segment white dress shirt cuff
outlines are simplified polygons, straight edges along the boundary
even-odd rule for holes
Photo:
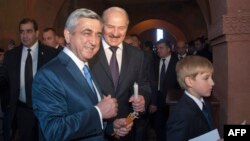
[[[95,106],[95,107],[97,110],[98,111],[101,123],[102,129],[104,129],[103,124],[102,115],[99,108],[97,107],[99,106]]]

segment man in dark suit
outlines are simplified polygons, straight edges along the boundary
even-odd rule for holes
[[[71,140],[94,141],[104,141],[104,129],[107,129],[106,122],[102,119],[108,119],[117,116],[117,101],[109,95],[110,96],[103,96],[93,74],[89,71],[88,62],[96,53],[100,47],[101,30],[102,26],[101,18],[94,12],[90,10],[82,8],[83,9],[78,9],[71,13],[66,22],[64,34],[67,44],[57,57],[51,61],[40,70],[35,77],[32,89],[33,89],[33,107],[35,114],[39,121],[41,132],[40,140],[57,141]],[[121,134],[127,134],[131,129],[132,123],[117,130],[118,136],[124,136]]]
[[[160,58],[157,62],[155,67],[156,71],[155,71],[157,79],[158,84],[157,86],[157,90],[154,90],[154,96],[157,98],[152,98],[156,101],[152,101],[150,105],[151,105],[150,108],[156,108],[157,110],[153,116],[153,126],[156,133],[157,141],[164,141],[166,140],[165,127],[165,123],[167,119],[169,109],[167,104],[166,103],[166,96],[169,90],[175,89],[179,88],[176,76],[175,68],[176,64],[178,61],[176,54],[172,54],[171,51],[171,44],[165,39],[160,39],[156,44],[157,51]]]
[[[91,66],[93,73],[100,85],[105,94],[110,94],[117,99],[118,103],[118,113],[117,117],[110,121],[109,124],[113,124],[114,121],[114,133],[117,127],[121,127],[125,125],[124,119],[133,111],[140,112],[144,111],[146,103],[149,101],[150,90],[150,86],[147,77],[145,59],[144,53],[140,50],[123,42],[125,37],[129,22],[128,16],[125,10],[121,8],[117,7],[111,7],[104,11],[103,16],[104,23],[102,45],[100,50],[91,62]],[[139,84],[139,94],[136,99],[133,95],[133,86],[135,82]],[[133,130],[129,135],[119,138],[119,140],[134,141]]]
[[[179,40],[179,42],[178,40],[175,47],[175,51],[177,55],[178,59],[179,60],[180,60],[186,57],[187,56],[188,56],[187,50],[187,46],[185,42],[183,40]]]
[[[43,31],[42,37],[43,39],[43,44],[44,44],[51,47],[58,49],[60,51],[62,50],[64,46],[61,46],[59,43],[59,37],[56,32],[54,28],[45,28]]]
[[[7,52],[4,59],[3,66],[7,71],[6,72],[7,79],[4,80],[6,85],[8,85],[10,98],[9,105],[6,112],[5,116],[7,116],[8,122],[8,127],[4,128],[7,130],[11,128],[15,124],[17,129],[18,135],[18,140],[25,141],[31,141],[38,140],[38,127],[37,120],[34,115],[32,110],[31,103],[31,90],[32,78],[38,70],[42,66],[50,60],[57,55],[57,51],[55,49],[44,46],[39,43],[38,40],[39,35],[38,26],[35,20],[26,18],[20,21],[19,26],[20,39],[23,44]],[[29,66],[29,73],[27,73],[27,79],[29,75],[30,81],[26,81],[25,73],[28,69],[24,66]],[[29,55],[29,65],[27,65],[26,61]]]

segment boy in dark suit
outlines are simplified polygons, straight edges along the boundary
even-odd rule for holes
[[[170,116],[167,123],[167,141],[186,141],[201,135],[214,129],[213,124],[211,112],[210,105],[203,97],[210,97],[211,93],[214,82],[212,78],[213,67],[210,61],[205,58],[197,56],[187,56],[187,57],[179,61],[176,66],[177,78],[180,85],[185,91],[182,97],[176,106],[176,108]]]

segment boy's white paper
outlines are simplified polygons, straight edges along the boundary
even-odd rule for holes
[[[220,137],[217,129],[215,129],[211,131],[199,136],[189,140],[190,141],[216,141],[220,139]]]

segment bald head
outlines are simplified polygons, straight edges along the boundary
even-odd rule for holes
[[[127,12],[123,9],[119,7],[113,7],[109,8],[103,12],[103,20],[104,24],[103,29],[103,37],[106,42],[109,46],[119,46],[123,41],[126,35],[127,30],[129,22],[128,16]]]
[[[178,42],[177,40],[176,48],[176,52],[181,55],[184,55],[186,52],[186,48],[187,50],[185,41],[181,40],[179,40]]]
[[[129,24],[129,18],[127,13],[123,8],[117,7],[111,7],[107,9],[103,12],[103,13],[102,17],[104,21],[105,22],[110,15],[110,14],[113,15],[117,14],[121,15],[125,17],[127,21],[127,24]]]

